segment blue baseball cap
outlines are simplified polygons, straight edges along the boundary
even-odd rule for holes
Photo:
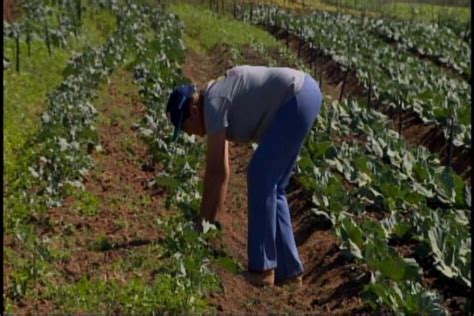
[[[167,106],[166,111],[167,116],[171,121],[175,128],[173,136],[173,142],[176,140],[181,129],[182,122],[189,117],[189,105],[193,95],[197,90],[194,85],[181,85],[176,87],[170,95]]]

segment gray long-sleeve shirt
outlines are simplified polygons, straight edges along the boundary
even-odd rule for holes
[[[225,129],[227,140],[239,142],[255,142],[259,143],[280,107],[300,90],[303,84],[305,73],[291,68],[254,66],[238,66],[226,71],[226,76],[218,79],[207,86],[204,97],[204,120],[207,134],[212,135]]]

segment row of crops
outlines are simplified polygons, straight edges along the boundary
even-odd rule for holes
[[[450,28],[440,26],[436,23],[413,21],[409,22],[396,20],[390,20],[374,19],[369,21],[368,29],[375,34],[397,43],[402,50],[415,52],[421,56],[429,57],[443,65],[453,68],[456,72],[470,80],[471,76],[471,53],[470,44],[456,34]]]
[[[167,208],[172,207],[180,211],[176,216],[157,219],[158,227],[164,231],[166,236],[163,242],[163,252],[162,257],[165,261],[166,273],[163,277],[174,285],[168,299],[172,302],[179,298],[178,304],[174,303],[162,309],[163,312],[202,311],[208,310],[207,303],[205,298],[211,288],[217,289],[217,279],[210,266],[215,263],[236,269],[238,267],[223,253],[218,253],[210,247],[209,241],[218,235],[216,226],[207,222],[203,222],[203,235],[199,234],[194,227],[193,221],[198,216],[201,199],[202,180],[198,174],[203,157],[203,147],[194,136],[183,135],[176,142],[172,141],[172,128],[165,114],[166,105],[170,94],[177,85],[189,82],[181,73],[181,66],[185,58],[185,47],[182,41],[183,25],[176,16],[170,15],[168,19],[156,20],[152,25],[153,31],[159,36],[148,44],[156,49],[143,50],[139,55],[133,70],[135,81],[147,107],[147,112],[141,122],[137,126],[139,132],[148,145],[154,161],[158,162],[162,168],[148,185],[152,187],[156,186],[167,189],[166,204]],[[157,312],[156,307],[151,306],[151,310],[144,312]]]
[[[205,295],[216,283],[210,268],[213,258],[228,267],[233,265],[229,259],[210,250],[207,242],[217,234],[210,223],[204,225],[204,236],[193,230],[190,219],[198,214],[201,184],[197,171],[202,160],[202,147],[194,138],[184,135],[175,143],[171,142],[172,129],[163,111],[171,89],[185,80],[179,71],[184,58],[184,47],[181,41],[182,25],[175,17],[140,3],[103,1],[93,4],[113,11],[117,18],[117,29],[105,44],[98,48],[91,48],[73,58],[65,69],[63,83],[49,95],[47,111],[42,114],[43,127],[36,139],[34,162],[18,172],[16,180],[6,190],[6,233],[17,236],[26,252],[24,266],[16,266],[8,281],[8,299],[16,299],[27,296],[37,285],[49,282],[47,263],[53,260],[47,241],[39,238],[28,226],[33,212],[45,213],[48,208],[58,206],[71,189],[83,188],[82,180],[92,165],[91,150],[100,149],[99,137],[94,126],[97,112],[93,104],[97,86],[119,67],[126,65],[133,73],[148,111],[137,128],[149,145],[153,157],[162,167],[150,185],[167,188],[167,206],[181,210],[178,216],[157,219],[157,223],[165,234],[161,259],[164,263],[151,285],[141,279],[133,280],[123,287],[113,283],[97,283],[97,290],[85,295],[76,284],[62,286],[48,293],[49,297],[58,297],[65,302],[75,301],[76,307],[64,312],[87,311],[96,313],[99,307],[90,304],[97,299],[86,296],[100,293],[103,302],[111,302],[108,308],[127,313],[147,313],[171,311],[206,311]],[[422,285],[422,268],[413,258],[403,258],[390,243],[395,238],[416,242],[416,258],[431,258],[438,271],[461,286],[470,289],[470,191],[459,177],[422,148],[415,149],[407,145],[388,126],[387,117],[354,101],[332,102],[326,98],[318,125],[309,137],[298,163],[298,177],[303,186],[312,193],[315,214],[331,220],[346,250],[372,270],[372,281],[364,290],[374,308],[383,305],[397,311],[409,313],[446,314],[440,295]],[[380,222],[366,219],[368,210],[385,218]],[[78,1],[69,1],[70,8],[77,8]],[[17,40],[16,36],[4,37],[4,41]],[[17,209],[21,200],[24,208]]]
[[[417,148],[410,147],[395,132],[388,128],[389,122],[387,117],[354,101],[331,102],[327,99],[318,124],[309,137],[298,163],[298,177],[303,186],[312,194],[315,215],[331,220],[342,243],[342,247],[348,251],[361,263],[365,263],[372,270],[372,281],[365,289],[370,302],[387,306],[397,312],[420,314],[447,314],[439,294],[422,286],[423,269],[418,262],[425,262],[429,257],[437,270],[447,278],[455,280],[462,287],[471,288],[470,190],[453,171],[441,165],[438,159],[421,147]],[[416,245],[409,257],[403,257],[392,244],[397,239]]]
[[[83,187],[82,180],[92,163],[89,153],[98,145],[98,135],[93,125],[97,113],[92,103],[96,95],[95,89],[119,64],[124,62],[127,46],[134,43],[137,36],[138,26],[129,15],[119,7],[115,6],[111,8],[127,23],[119,27],[105,44],[97,48],[90,48],[81,54],[76,55],[64,70],[64,81],[48,97],[48,110],[42,114],[42,128],[31,142],[32,158],[22,162],[5,189],[4,206],[5,212],[4,225],[7,235],[15,236],[20,244],[14,255],[6,256],[6,264],[14,264],[7,290],[7,297],[11,299],[19,299],[27,295],[39,284],[48,283],[48,279],[43,277],[50,272],[50,261],[54,259],[47,240],[36,235],[35,228],[30,224],[35,215],[43,218],[48,208],[60,205],[67,194],[78,187]],[[16,256],[24,257],[20,261]],[[33,3],[41,7],[41,3]]]
[[[161,311],[203,310],[207,304],[203,298],[207,290],[215,284],[215,278],[209,270],[211,251],[207,244],[208,239],[214,236],[216,231],[212,225],[205,225],[205,234],[201,237],[193,229],[189,219],[196,215],[200,200],[198,171],[201,149],[192,138],[184,138],[178,143],[172,145],[170,139],[171,131],[163,110],[170,92],[175,85],[184,81],[179,68],[184,59],[184,47],[181,41],[182,25],[174,16],[144,4],[113,1],[97,1],[83,5],[82,9],[93,10],[97,8],[109,10],[117,17],[117,28],[103,46],[95,48],[90,47],[70,60],[63,72],[64,80],[48,97],[48,109],[41,115],[42,127],[33,140],[33,158],[18,168],[12,180],[5,189],[5,233],[16,239],[19,244],[14,253],[7,251],[6,264],[12,268],[6,282],[7,310],[11,310],[13,302],[35,295],[53,300],[60,310],[70,312],[79,310],[97,312],[106,300],[112,302],[111,310],[118,308],[126,312],[148,313]],[[77,284],[63,284],[59,287],[51,285],[60,278],[61,273],[53,269],[53,262],[60,259],[51,249],[50,239],[37,235],[37,228],[31,221],[34,215],[43,218],[49,208],[60,206],[71,191],[84,189],[83,180],[93,165],[91,151],[102,149],[95,126],[97,111],[93,104],[96,99],[98,83],[106,81],[114,70],[125,66],[132,71],[148,108],[148,113],[140,124],[140,131],[149,144],[151,151],[163,169],[150,186],[158,185],[169,189],[167,205],[183,210],[182,215],[158,220],[159,227],[165,232],[162,259],[165,273],[158,274],[153,285],[145,284],[143,280],[132,280],[128,287],[122,288],[112,281],[106,284],[90,280],[81,279]],[[61,1],[61,5],[48,7],[39,2],[30,2],[32,11],[55,11],[76,5],[79,1]],[[30,20],[33,26],[42,26],[44,19],[31,20],[27,18],[17,22],[16,26],[22,28]],[[87,297],[102,290],[103,299],[96,306],[97,298]],[[84,282],[89,282],[95,290],[83,292]],[[18,36],[11,37],[4,34],[4,41],[16,41]],[[39,285],[48,289],[45,293],[37,293]],[[135,298],[136,290],[142,293],[139,298]]]
[[[383,305],[398,313],[440,315],[449,314],[443,305],[443,298],[436,290],[427,288],[423,282],[423,270],[434,266],[438,272],[467,290],[471,288],[470,189],[452,169],[441,165],[439,159],[424,148],[409,146],[390,126],[388,118],[366,103],[348,99],[337,102],[326,97],[318,123],[309,136],[298,160],[298,179],[305,189],[312,193],[313,214],[330,221],[342,243],[342,247],[360,263],[368,266],[372,273],[371,283],[364,287],[364,294],[373,307]],[[261,7],[245,11],[244,17],[247,21],[285,29],[321,50],[348,69],[356,71],[358,77],[366,86],[371,85],[376,97],[395,106],[401,101],[405,107],[417,111],[425,121],[434,121],[447,127],[448,118],[454,118],[457,124],[464,124],[457,132],[455,144],[470,146],[470,139],[466,132],[470,130],[470,87],[466,82],[448,77],[442,70],[427,62],[418,60],[409,54],[411,47],[425,47],[423,41],[418,41],[414,34],[406,34],[403,40],[395,39],[404,43],[411,42],[412,46],[391,46],[373,34],[386,30],[380,20],[322,13],[308,17],[296,17],[272,7]],[[411,245],[411,253],[403,255],[396,246],[400,242]],[[470,300],[466,300],[463,310],[470,311]],[[451,60],[463,60],[454,52],[450,56]],[[466,115],[461,123],[459,113]]]
[[[113,4],[110,9],[121,18],[117,29],[105,44],[98,48],[91,48],[80,54],[76,54],[69,62],[63,72],[64,80],[48,97],[48,110],[42,114],[42,129],[34,139],[35,145],[35,158],[26,171],[33,177],[29,177],[24,174],[25,170],[19,170],[16,176],[17,182],[11,184],[8,189],[9,197],[26,200],[28,204],[34,205],[34,209],[44,212],[47,208],[60,205],[63,197],[70,187],[82,187],[81,180],[89,168],[92,162],[88,154],[98,145],[98,135],[93,125],[97,113],[92,103],[96,96],[96,89],[99,83],[104,81],[117,66],[124,63],[129,51],[142,45],[144,24],[136,21],[130,11]]]
[[[80,0],[70,1],[62,1],[56,6],[51,6],[43,5],[43,2],[39,0],[33,0],[29,1],[20,1],[18,5],[19,9],[22,13],[22,19],[12,23],[4,22],[3,41],[11,40],[15,42],[15,56],[4,56],[3,59],[4,70],[9,69],[14,62],[16,71],[20,72],[22,55],[20,42],[23,41],[27,44],[27,51],[28,57],[31,57],[31,47],[33,42],[38,41],[43,41],[50,57],[52,56],[53,49],[59,47],[61,48],[66,46],[72,36],[77,37],[80,32],[83,25],[83,13],[85,7]]]
[[[462,79],[449,75],[441,68],[430,61],[417,58],[409,51],[414,45],[418,45],[418,37],[425,35],[406,33],[403,41],[400,36],[396,37],[400,43],[414,43],[391,46],[382,37],[374,36],[374,32],[384,32],[384,26],[394,22],[382,22],[369,17],[360,17],[322,12],[308,16],[295,16],[277,8],[260,6],[244,12],[244,19],[253,23],[259,23],[285,30],[303,40],[340,64],[345,71],[354,71],[359,81],[383,104],[396,108],[416,112],[425,123],[435,123],[442,128],[445,138],[455,145],[470,148],[471,139],[470,108],[471,95],[469,83]],[[450,52],[449,44],[445,44],[436,52],[430,54],[435,56],[440,50],[441,60],[460,68],[467,67],[468,63],[459,56],[470,56],[470,48],[463,44],[455,51]],[[439,41],[446,43],[452,42],[451,33],[447,31],[437,36],[447,35]],[[428,44],[420,44],[417,48],[430,55]],[[397,32],[402,33],[400,25]],[[317,65],[316,56],[313,56]]]

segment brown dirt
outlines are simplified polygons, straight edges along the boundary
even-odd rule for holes
[[[13,20],[13,0],[4,0],[3,3],[3,20],[9,22],[7,23],[11,23]]]
[[[288,42],[290,48],[297,53],[300,46],[300,59],[314,70],[313,76],[322,83],[322,90],[323,94],[329,94],[335,99],[339,99],[341,94],[345,73],[337,63],[328,56],[323,55],[320,51],[310,48],[307,43],[295,36],[290,35]],[[448,143],[439,127],[432,123],[426,124],[421,120],[417,114],[411,111],[402,111],[402,136],[409,144],[426,146],[432,153],[438,153],[443,164],[447,165],[448,161]],[[458,147],[453,146],[452,167],[467,183],[471,184],[471,149],[465,148],[464,146]],[[346,85],[344,86],[343,97],[351,96],[356,99],[367,97],[363,86],[358,80],[354,72],[350,72],[347,77]],[[397,110],[385,106],[381,106],[379,100],[373,100],[373,104],[378,110],[387,115],[391,121],[391,127],[398,131],[399,113]],[[273,27],[269,32],[282,42],[286,42],[287,38],[287,34],[285,30],[281,30]]]
[[[360,297],[363,284],[367,283],[369,275],[364,267],[357,266],[346,259],[340,252],[336,238],[327,225],[316,222],[309,212],[308,197],[292,182],[292,187],[288,194],[294,229],[300,255],[305,267],[303,287],[295,290],[291,286],[260,288],[250,285],[240,276],[218,267],[216,269],[221,281],[222,291],[210,294],[210,302],[219,312],[228,313],[246,312],[259,313],[285,312],[338,313],[369,312]],[[218,220],[223,226],[223,246],[227,253],[244,268],[247,262],[247,222],[246,169],[253,152],[251,145],[237,144],[230,144],[229,149],[231,175],[229,183],[226,205],[226,211],[218,215]],[[190,50],[183,68],[184,74],[193,81],[200,85],[211,79],[223,74],[225,70],[233,65],[229,49],[220,44],[208,55],[202,55]],[[241,49],[246,64],[265,64],[266,60],[247,45]],[[227,64],[222,60],[228,60]]]
[[[32,218],[37,221],[38,234],[53,239],[52,249],[68,249],[71,255],[63,260],[53,262],[55,270],[60,272],[60,276],[52,278],[59,284],[75,282],[82,277],[106,279],[112,278],[124,283],[132,272],[120,272],[110,266],[119,260],[128,258],[135,248],[159,242],[162,236],[153,220],[165,212],[162,202],[162,196],[154,190],[148,188],[147,182],[152,179],[158,166],[149,166],[150,156],[147,151],[147,145],[140,140],[138,133],[132,130],[132,125],[143,117],[146,108],[138,101],[138,92],[125,92],[115,85],[133,81],[129,72],[118,71],[111,77],[111,83],[107,88],[108,99],[98,108],[99,114],[98,132],[104,153],[93,152],[94,166],[85,180],[86,190],[100,199],[100,209],[98,215],[82,215],[78,209],[78,201],[72,197],[67,198],[63,206],[49,210],[43,219]],[[15,313],[50,313],[54,307],[50,301],[16,301]],[[10,240],[11,247],[15,248],[15,240]],[[108,241],[100,247],[100,240]],[[152,279],[151,274],[142,277]],[[38,290],[42,286],[39,281]]]

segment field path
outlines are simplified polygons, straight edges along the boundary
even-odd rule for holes
[[[291,183],[288,195],[295,234],[301,258],[305,267],[303,289],[294,289],[289,286],[258,288],[247,283],[242,276],[234,274],[222,268],[218,268],[218,274],[221,279],[222,291],[210,294],[211,304],[215,306],[219,312],[230,313],[244,312],[261,313],[284,312],[301,312],[332,313],[366,311],[360,298],[360,293],[364,282],[368,281],[365,269],[347,261],[340,253],[335,235],[326,227],[320,227],[309,214],[306,201],[310,200]],[[225,212],[217,216],[223,227],[223,246],[227,253],[243,267],[247,265],[247,204],[246,171],[247,165],[253,153],[251,145],[230,144],[229,148],[231,176],[230,177]],[[203,85],[209,80],[223,74],[225,70],[233,65],[230,53],[224,45],[217,45],[209,55],[189,51],[183,69],[184,75],[199,85]],[[245,61],[249,64],[262,63],[261,59],[246,48],[243,55],[250,58]]]

